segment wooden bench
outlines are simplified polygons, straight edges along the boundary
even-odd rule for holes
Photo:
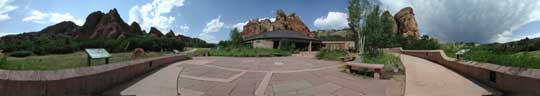
[[[373,72],[373,78],[376,79],[380,79],[383,75],[383,70],[384,64],[371,64],[359,63],[351,62],[347,62],[346,67],[346,72],[351,72],[352,68],[366,68],[368,71]]]
[[[356,58],[356,54],[349,54],[346,56],[339,57],[339,58],[342,62],[346,62],[355,60]]]

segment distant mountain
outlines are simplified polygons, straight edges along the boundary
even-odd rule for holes
[[[45,28],[40,31],[34,32],[27,32],[20,34],[12,35],[8,35],[0,38],[0,40],[4,41],[19,40],[31,40],[37,37],[50,37],[50,39],[55,39],[51,37],[60,36],[67,36],[73,39],[81,40],[90,39],[124,39],[135,36],[141,36],[148,35],[161,38],[165,38],[161,32],[157,28],[152,27],[149,33],[142,31],[140,25],[136,22],[134,22],[129,25],[123,21],[116,9],[111,9],[108,13],[104,13],[100,11],[93,12],[87,16],[85,23],[81,26],[79,26],[74,23],[70,21],[66,21],[58,23],[54,25],[49,26]],[[168,38],[175,38],[182,41],[191,41],[194,39],[201,40],[197,38],[193,38],[181,35],[175,36],[170,36],[172,34],[168,34]],[[171,29],[169,32],[174,33]]]

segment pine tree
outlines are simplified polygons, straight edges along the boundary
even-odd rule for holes
[[[231,31],[230,35],[231,43],[231,47],[233,48],[237,48],[242,47],[243,43],[243,41],[244,41],[239,32],[237,28],[235,28]]]

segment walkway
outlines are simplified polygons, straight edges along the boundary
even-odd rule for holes
[[[116,92],[122,95],[151,96],[176,96],[177,88],[182,96],[386,96],[386,90],[389,80],[375,80],[358,76],[354,76],[340,71],[342,64],[339,62],[319,60],[299,57],[280,57],[258,58],[243,58],[221,57],[195,57],[194,59],[173,64],[166,67],[142,79],[115,89],[105,93],[105,95]],[[177,77],[181,78],[176,82]],[[178,81],[178,88],[176,86]]]
[[[490,94],[490,92],[483,88],[479,86],[458,74],[440,65],[420,58],[402,54],[401,56],[400,56],[405,68],[406,77],[406,81],[405,96],[480,96]]]

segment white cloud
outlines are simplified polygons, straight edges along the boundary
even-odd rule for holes
[[[394,13],[400,10],[401,8],[410,6],[414,9],[416,20],[417,20],[419,29],[422,34],[426,34],[444,41],[461,41],[487,43],[492,42],[505,42],[518,39],[517,36],[511,35],[516,33],[512,30],[518,29],[524,25],[540,19],[540,0],[521,0],[517,1],[509,0],[380,0],[383,6],[387,6],[390,11]]]
[[[21,34],[19,33],[14,33],[4,32],[0,32],[0,37],[8,35],[17,34]]]
[[[510,31],[504,31],[503,33],[499,34],[497,34],[497,37],[495,42],[504,43],[510,41],[511,41],[513,40],[512,36],[513,38],[513,33]]]
[[[8,20],[12,18],[7,13],[12,11],[18,8],[18,7],[13,5],[9,5],[9,3],[13,2],[10,0],[0,0],[0,21]]]
[[[218,18],[213,19],[209,22],[207,23],[205,27],[199,35],[200,38],[208,42],[215,43],[217,43],[217,41],[215,37],[215,36],[210,35],[210,33],[218,32],[219,30],[223,28],[224,24],[222,21],[220,21],[221,16],[216,17]]]
[[[82,25],[83,24],[83,20],[82,19],[78,19],[74,17],[69,13],[55,13],[57,12],[49,13],[44,13],[40,11],[36,10],[32,10],[30,13],[31,15],[24,18],[23,19],[22,21],[26,22],[28,21],[32,21],[32,22],[44,24],[49,23],[57,23],[65,21],[71,21],[78,25]]]
[[[190,28],[188,25],[184,24],[185,25],[179,25],[178,29],[179,27],[179,31],[176,32],[176,34],[183,34],[188,32]]]
[[[161,30],[170,29],[175,20],[176,19],[172,16],[164,16],[167,14],[171,12],[173,8],[183,6],[185,0],[153,0],[153,2],[144,4],[145,5],[136,5],[130,9],[129,14],[129,22],[133,22],[135,21],[139,22],[139,23],[143,29],[149,30],[151,26],[152,27],[155,27]]]
[[[347,19],[348,15],[346,13],[340,12],[329,12],[326,17],[321,17],[317,18],[314,22],[314,26],[318,29],[341,29],[346,28],[348,27],[348,23]]]
[[[245,26],[248,22],[247,20],[246,22],[242,22],[234,24],[232,27],[233,29],[236,28],[241,32],[242,30],[243,32],[243,26]]]
[[[219,15],[217,18],[213,19],[209,22],[206,24],[206,26],[203,30],[204,33],[216,32],[220,30],[224,25],[224,23],[220,21],[220,17],[221,18]]]

